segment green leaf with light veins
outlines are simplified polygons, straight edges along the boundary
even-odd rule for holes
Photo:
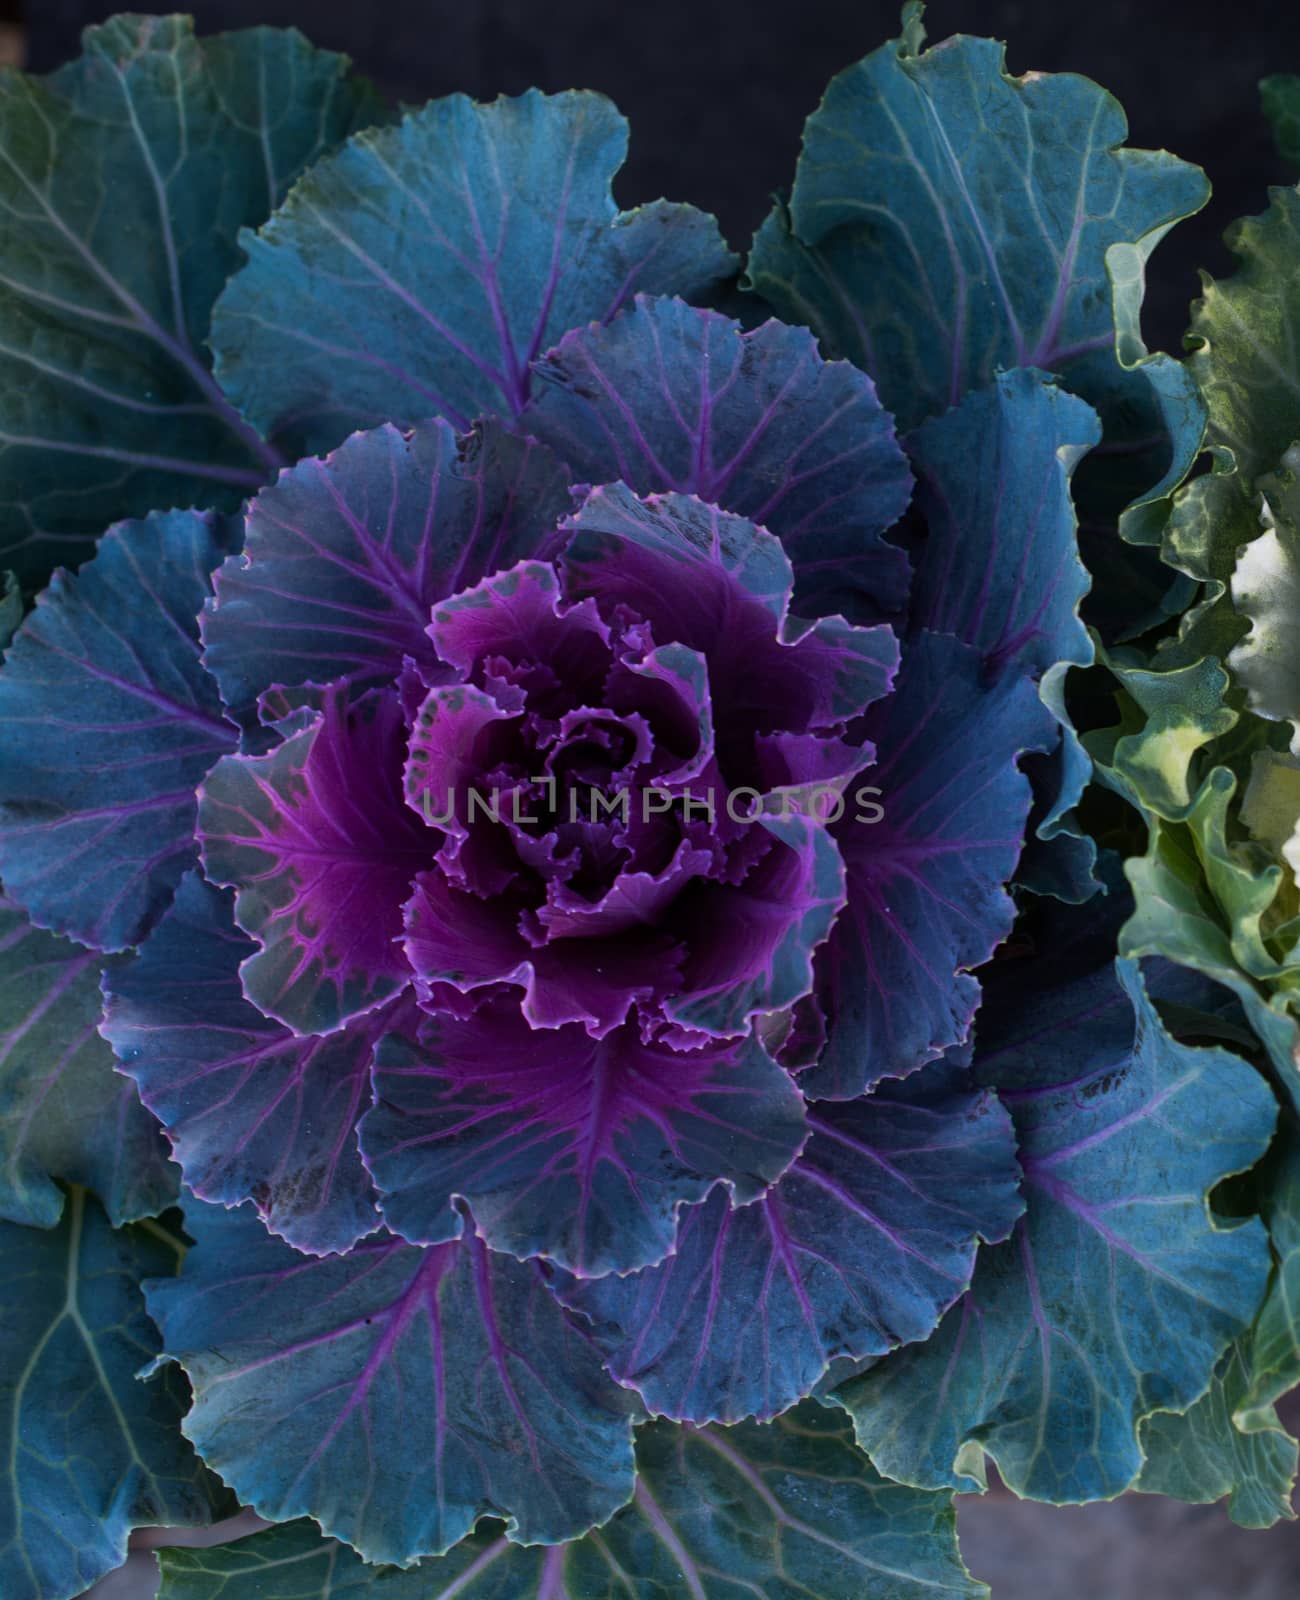
[[[257,29],[196,41],[189,18],[127,16],[86,31],[83,55],[48,78],[0,73],[0,478],[0,565],[14,567],[28,591],[40,587],[54,564],[76,565],[108,523],[165,506],[231,506],[272,472],[278,458],[240,417],[212,378],[206,344],[213,302],[238,260],[237,232],[264,220],[305,166],[380,110],[368,87],[346,77],[347,58],[315,50],[295,31]]]
[[[185,1402],[183,1381],[170,1372],[141,1383],[135,1375],[158,1350],[158,1334],[145,1313],[140,1278],[175,1271],[182,1243],[157,1222],[113,1230],[94,1198],[74,1188],[59,1226],[48,1230],[0,1222],[0,1430],[9,1462],[5,1495],[0,1498],[0,1592],[6,1600],[68,1600],[125,1561],[129,1532],[144,1525],[205,1525],[233,1509],[221,1484],[204,1468],[179,1430]]]
[[[102,1009],[100,980],[104,957],[36,927],[0,891],[0,1217],[38,1227],[53,1227],[63,1211],[64,1195],[54,1180],[85,1184],[99,1193],[114,1224],[158,1214],[176,1201],[179,1171],[171,1162],[157,1122],[141,1105],[134,1083],[116,1073],[113,1052],[97,1031]]]
[[[1250,1386],[1242,1405],[1250,1411],[1263,1411],[1300,1383],[1300,1134],[1291,1123],[1283,1140],[1276,1164],[1272,1170],[1263,1208],[1276,1261],[1274,1277],[1254,1330]]]
[[[1286,451],[1300,436],[1300,191],[1277,187],[1264,214],[1235,221],[1224,240],[1240,264],[1235,274],[1218,281],[1202,273],[1203,295],[1193,306],[1187,365],[1210,409],[1205,442],[1213,458],[1212,470],[1192,480],[1175,495],[1164,543],[1166,561],[1206,585],[1203,602],[1183,621],[1179,660],[1210,651],[1223,656],[1245,633],[1245,625],[1223,598],[1241,549],[1261,535],[1260,478],[1278,468]]]
[[[1197,971],[1230,989],[1240,999],[1284,1089],[1300,1107],[1300,1074],[1295,1063],[1300,1034],[1283,1001],[1242,970],[1233,948],[1233,906],[1222,907],[1208,886],[1203,858],[1214,847],[1235,779],[1227,768],[1216,768],[1206,781],[1202,808],[1185,825],[1152,818],[1147,853],[1131,858],[1124,867],[1135,895],[1136,911],[1121,931],[1119,949],[1125,957],[1161,956]]]
[[[1300,1382],[1300,1136],[1290,1120],[1259,1177],[1275,1263],[1270,1288],[1253,1327],[1229,1348],[1206,1395],[1182,1418],[1164,1412],[1149,1419],[1142,1438],[1148,1458],[1137,1488],[1204,1504],[1227,1495],[1229,1515],[1244,1527],[1264,1527],[1293,1516],[1292,1498],[1297,1468],[1297,1443],[1280,1424],[1274,1403]]]
[[[1242,1414],[1241,1408],[1248,1388],[1253,1360],[1253,1341],[1249,1333],[1233,1343],[1219,1364],[1209,1390],[1185,1415],[1157,1412],[1143,1425],[1142,1444],[1147,1458],[1135,1489],[1197,1504],[1207,1504],[1226,1497],[1229,1516],[1241,1526],[1260,1529],[1295,1516],[1290,1503],[1297,1469],[1297,1445],[1270,1408],[1266,1416]]]

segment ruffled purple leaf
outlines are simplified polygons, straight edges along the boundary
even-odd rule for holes
[[[256,724],[246,724],[240,750],[246,754],[261,754],[312,726],[318,718],[331,692],[332,685],[309,682],[297,685],[276,685],[259,695],[256,702]]]
[[[670,934],[654,928],[634,928],[614,938],[601,939],[596,950],[584,941],[562,939],[534,946],[519,929],[528,906],[521,898],[505,893],[486,899],[453,886],[441,872],[421,873],[403,913],[406,931],[404,949],[421,1001],[436,1011],[440,986],[449,985],[464,995],[501,982],[519,987],[522,1013],[534,1028],[551,1029],[578,1022],[597,1038],[622,1025],[635,1003],[652,1001],[674,992],[680,983],[684,952]]]
[[[728,600],[736,604],[749,634],[769,636],[786,617],[794,572],[779,541],[751,523],[689,494],[654,494],[641,498],[621,482],[594,489],[571,521],[573,536],[563,558],[567,594],[595,597],[609,605],[625,604],[650,623],[659,640],[674,639],[698,647],[715,645]]]
[[[555,543],[555,525],[568,509],[567,472],[541,445],[514,438],[489,421],[461,439],[446,422],[434,418],[404,433],[389,425],[352,437],[325,459],[305,459],[254,498],[249,510],[244,551],[228,560],[215,579],[216,599],[203,621],[204,661],[216,677],[227,705],[243,714],[271,686],[350,677],[360,685],[396,679],[406,658],[437,668],[425,630],[433,603]]]
[[[415,874],[430,860],[437,837],[403,802],[401,785],[406,733],[396,693],[374,690],[357,699],[341,688],[329,693],[317,721],[264,757],[229,756],[212,771],[200,793],[198,833],[208,878],[237,888],[234,920],[260,946],[240,967],[245,994],[261,1012],[300,1034],[328,1034],[387,1001],[407,986],[410,976],[399,942],[402,931],[401,908]]]
[[[629,1024],[598,1040],[578,1026],[533,1031],[513,1000],[497,998],[462,1020],[446,1015],[425,1021],[416,1044],[396,1036],[382,1041],[374,1062],[375,1107],[361,1125],[362,1146],[389,1226],[414,1243],[436,1243],[460,1235],[464,1222],[454,1200],[469,1202],[479,1231],[490,1246],[520,1256],[545,1255],[581,1275],[625,1272],[661,1259],[674,1247],[677,1206],[701,1199],[718,1179],[730,1184],[735,1204],[753,1199],[786,1170],[806,1139],[803,1100],[790,1078],[753,1039],[689,1051],[674,1050]]]
[[[324,1038],[300,1038],[262,1015],[243,995],[238,969],[256,948],[233,924],[229,894],[210,887],[195,872],[183,880],[172,907],[131,963],[106,973],[103,1032],[149,1108],[162,1120],[189,1187],[202,1199],[231,1206],[252,1198],[266,1226],[299,1249],[317,1254],[346,1250],[379,1224],[374,1188],[357,1149],[356,1123],[370,1104],[370,1065],[377,1040],[409,1024],[414,1005],[399,998]]]
[[[637,1390],[653,1413],[698,1422],[773,1417],[813,1390],[833,1362],[878,1356],[896,1346],[925,1338],[970,1282],[978,1239],[1005,1239],[1023,1209],[1011,1122],[991,1092],[975,1089],[953,1068],[938,1063],[902,1083],[883,1083],[871,1096],[849,1103],[822,1102],[809,1107],[810,1142],[779,1184],[753,1203],[732,1211],[719,1194],[681,1213],[677,1250],[667,1261],[631,1276],[560,1280],[563,1302],[590,1318],[612,1376]]]
[[[409,806],[430,824],[462,841],[468,836],[467,824],[471,792],[500,810],[499,800],[483,794],[480,780],[485,770],[491,770],[490,748],[493,740],[509,734],[521,718],[487,693],[467,684],[454,683],[430,690],[414,717],[403,774],[403,793]],[[464,864],[444,845],[441,852],[447,869],[464,885]]]
[[[627,152],[627,124],[607,99],[585,91],[548,95],[532,90],[483,105],[456,94],[407,113],[397,127],[364,132],[311,168],[260,232],[240,236],[249,262],[228,284],[215,309],[211,339],[219,378],[244,415],[299,455],[330,448],[351,431],[391,420],[408,424],[437,413],[462,429],[483,414],[518,415],[528,401],[531,362],[571,328],[614,315],[637,291],[703,295],[736,267],[713,219],[691,207],[660,202],[618,213],[609,187]]]
[[[608,632],[591,603],[564,604],[555,568],[547,561],[526,560],[461,591],[436,608],[427,630],[439,659],[468,677],[496,661],[522,668],[544,668],[557,683],[597,693],[611,664]]]
[[[970,394],[955,408],[925,422],[906,440],[918,478],[917,499],[928,529],[923,558],[918,564],[910,617],[913,624],[954,635],[979,650],[993,668],[1011,667],[1038,677],[1058,661],[1090,664],[1094,651],[1077,611],[1091,580],[1079,557],[1070,485],[1074,466],[1100,439],[1100,422],[1091,407],[1031,368],[1000,372],[990,385]]]
[[[675,901],[666,927],[679,931],[689,952],[683,964],[682,991],[664,1006],[665,1014],[683,1027],[723,1036],[743,1033],[756,1014],[789,1008],[813,987],[814,953],[827,938],[845,903],[845,871],[842,857],[826,827],[811,817],[765,817],[755,825],[773,836],[761,857],[739,884],[696,881]]]
[[[694,792],[702,786],[695,781],[714,774],[716,743],[708,660],[699,650],[671,642],[648,650],[639,659],[625,658],[612,667],[605,686],[606,698],[613,708],[626,711],[631,707],[644,714],[656,736],[659,758],[654,766],[657,782],[676,792]]]
[[[791,1005],[813,986],[813,951],[826,939],[844,901],[844,870],[839,852],[825,827],[809,818],[765,819],[753,825],[766,842],[759,859],[738,883],[699,877],[685,885],[657,920],[623,919],[626,925],[607,934],[575,917],[577,937],[557,936],[542,944],[527,937],[528,903],[511,892],[485,898],[453,885],[442,872],[421,873],[405,910],[405,952],[422,1000],[436,1008],[438,986],[450,985],[465,995],[502,982],[519,987],[523,1014],[535,1027],[554,1028],[577,1022],[598,1038],[623,1024],[635,1005],[652,1006],[697,1039],[743,1035],[753,1015]]]
[[[245,1503],[273,1521],[308,1515],[371,1562],[401,1564],[447,1551],[485,1515],[504,1518],[511,1535],[522,1543],[564,1542],[607,1520],[634,1492],[631,1403],[602,1373],[598,1356],[550,1295],[536,1267],[490,1251],[474,1236],[427,1250],[384,1237],[361,1243],[345,1256],[306,1258],[270,1236],[249,1213],[187,1205],[186,1227],[196,1240],[180,1279],[147,1285],[148,1307],[162,1334],[163,1356],[181,1363],[195,1388],[185,1433]]]
[[[671,494],[639,500],[621,483],[593,491],[569,525],[573,535],[561,559],[566,593],[575,598],[591,596],[604,611],[627,605],[649,624],[657,643],[676,641],[697,650],[707,661],[722,772],[733,785],[751,784],[756,776],[751,753],[756,736],[777,728],[807,731],[834,730],[890,691],[898,661],[898,644],[889,626],[853,627],[837,616],[825,619],[802,631],[787,616],[794,573],[778,539],[753,524],[686,495]]]
[[[1031,681],[1008,673],[990,682],[977,651],[946,635],[921,632],[908,643],[897,692],[865,721],[879,758],[856,781],[877,790],[881,817],[872,823],[858,818],[872,814],[851,804],[832,829],[847,866],[847,907],[818,958],[818,997],[828,1021],[828,1042],[820,1059],[800,1080],[809,1098],[852,1099],[883,1077],[901,1077],[965,1039],[978,1002],[979,985],[969,970],[986,961],[1011,928],[1015,908],[1004,887],[1018,862],[1030,796],[1028,782],[1016,764],[1025,751],[1048,748],[1056,730]]]
[[[844,901],[841,857],[803,791],[815,779],[834,792],[863,755],[847,729],[891,684],[898,654],[893,630],[826,619],[809,627],[788,621],[790,563],[772,535],[686,495],[641,500],[620,484],[594,492],[570,524],[560,586],[546,563],[524,562],[437,606],[429,630],[442,660],[466,681],[432,687],[416,719],[406,773],[407,800],[447,835],[431,870],[420,875],[405,910],[406,951],[423,1003],[434,1009],[440,985],[468,993],[502,982],[520,987],[525,1018],[540,1028],[580,1022],[597,1038],[622,1024],[634,1005],[666,1017],[696,1045],[746,1032],[751,1016],[793,1004],[812,987],[812,958]],[[532,811],[540,768],[561,781],[559,800],[580,806],[557,820],[554,794],[539,829],[524,828],[517,807]],[[505,809],[475,823],[475,793]],[[616,805],[613,817],[587,810],[596,798]]]
[[[580,480],[596,484],[622,480],[638,493],[686,492],[738,514],[779,536],[796,571],[795,609],[800,615],[898,613],[907,595],[909,565],[904,552],[881,537],[907,509],[912,476],[870,378],[846,362],[824,362],[810,333],[771,320],[749,334],[727,317],[673,300],[638,297],[635,305],[608,323],[575,329],[535,365],[532,404],[520,424],[567,460]]]
[[[172,512],[120,524],[103,537],[97,554],[74,578],[60,569],[11,644],[0,675],[0,872],[10,895],[27,909],[36,925],[69,935],[94,948],[117,951],[138,942],[164,910],[184,872],[194,861],[195,786],[219,757],[237,741],[199,656],[197,615],[211,591],[210,573],[234,544],[235,530],[213,513]]]

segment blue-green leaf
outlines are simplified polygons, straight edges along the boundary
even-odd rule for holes
[[[212,339],[221,383],[251,419],[298,454],[319,453],[356,429],[441,414],[462,430],[483,413],[520,414],[529,395],[529,364],[572,327],[611,316],[638,291],[700,296],[735,266],[713,219],[691,208],[660,201],[631,212],[617,212],[609,186],[626,153],[627,124],[601,95],[572,91],[550,97],[534,90],[484,106],[460,94],[432,102],[392,128],[364,132],[310,170],[266,227],[241,239],[250,261],[227,286],[215,310]]]
[[[901,38],[836,76],[809,121],[788,209],[779,205],[757,236],[749,267],[750,284],[785,316],[813,326],[827,355],[846,356],[873,373],[886,406],[909,428],[991,380],[998,368],[1036,366],[1062,374],[1070,388],[1103,410],[1119,388],[1145,389],[1145,378],[1118,369],[1106,255],[1117,244],[1145,258],[1171,224],[1202,206],[1209,188],[1201,171],[1165,153],[1122,148],[1128,129],[1121,106],[1094,82],[1074,74],[1007,76],[1000,44],[960,35],[924,52],[915,17]]]
[[[310,1515],[330,1534],[348,1541],[369,1561],[402,1564],[450,1549],[484,1516],[501,1516],[520,1542],[558,1542],[580,1536],[625,1505],[633,1490],[631,1403],[602,1373],[597,1355],[550,1295],[537,1266],[488,1251],[474,1235],[427,1250],[378,1235],[340,1256],[307,1258],[269,1235],[252,1215],[191,1202],[186,1205],[186,1228],[197,1239],[181,1278],[148,1285],[148,1306],[162,1332],[165,1356],[183,1364],[196,1394],[184,1428],[206,1459],[248,1504],[272,1521]]]
[[[598,484],[621,480],[640,494],[668,491],[690,493],[759,524],[780,538],[796,573],[793,608],[799,616],[897,614],[906,596],[910,568],[904,550],[882,537],[906,510],[912,482],[907,463],[869,377],[846,363],[823,362],[809,333],[771,320],[747,333],[732,319],[669,298],[642,298],[608,324],[574,329],[535,366],[533,402],[522,426],[561,454],[580,481]]]
[[[1207,1394],[1183,1417],[1160,1413],[1150,1419],[1142,1433],[1147,1459],[1137,1488],[1203,1504],[1226,1496],[1231,1519],[1246,1527],[1264,1527],[1294,1515],[1293,1496],[1298,1461],[1297,1442],[1283,1427],[1274,1404],[1300,1382],[1300,1141],[1291,1122],[1262,1174],[1263,1207],[1274,1254],[1274,1276],[1253,1328],[1234,1342],[1224,1357]]]
[[[1064,663],[1091,664],[1094,651],[1078,610],[1092,580],[1080,559],[1071,484],[1075,466],[1100,439],[1100,424],[1089,406],[1031,369],[1004,372],[942,416],[930,418],[909,436],[907,447],[918,476],[918,500],[930,530],[915,582],[912,618],[934,629],[950,632],[980,650],[993,673],[1011,667],[1043,680],[1041,694],[1062,728],[1056,750],[1029,755],[1024,766],[1036,793],[1028,858],[1018,869],[1017,880],[1036,890],[1078,901],[1093,893],[1095,849],[1070,817],[1091,771],[1071,724],[1064,701]]]
[[[355,1125],[370,1102],[370,1066],[377,1038],[401,1027],[407,1003],[400,1000],[329,1037],[298,1036],[261,1013],[244,995],[238,969],[257,947],[234,926],[229,897],[194,874],[183,878],[174,903],[133,960],[117,964],[105,974],[104,1033],[148,1106],[163,1122],[188,1187],[204,1200],[230,1205],[252,1198],[268,1228],[311,1254],[346,1250],[379,1223],[374,1189],[357,1147]]]
[[[276,458],[218,389],[205,347],[213,301],[238,260],[237,230],[263,222],[302,169],[380,109],[368,87],[346,76],[347,58],[315,50],[295,31],[256,29],[198,42],[188,17],[123,16],[86,33],[84,55],[46,80],[7,73],[0,87],[0,435],[5,490],[0,495],[0,565],[15,566],[28,589],[39,587],[55,562],[76,564],[109,522],[172,505],[232,505],[274,467]]]
[[[943,415],[927,421],[905,441],[918,477],[917,500],[927,520],[928,537],[914,582],[911,618],[924,627],[953,634],[981,652],[987,664],[999,670],[1010,665],[1037,678],[1058,661],[1089,665],[1094,651],[1077,611],[1091,581],[1079,558],[1070,483],[1075,465],[1100,439],[1100,425],[1092,409],[1036,371],[1005,371]]]
[[[39,1227],[53,1227],[64,1209],[64,1195],[54,1179],[89,1186],[100,1196],[114,1225],[158,1214],[177,1199],[177,1175],[155,1120],[141,1105],[133,1085],[115,1072],[112,1052],[96,1032],[101,1013],[100,972],[102,957],[37,928],[0,893],[0,1217]]]
[[[1062,986],[1032,989],[1033,976],[1009,970],[989,985],[976,1075],[997,1086],[1016,1123],[1029,1210],[1007,1243],[982,1250],[972,1287],[928,1342],[889,1357],[835,1393],[854,1415],[859,1440],[881,1470],[903,1482],[980,1487],[986,1451],[1011,1489],[1023,1496],[1069,1503],[1112,1496],[1131,1486],[1143,1466],[1136,1425],[1155,1410],[1185,1411],[1205,1391],[1224,1348],[1251,1322],[1268,1277],[1267,1237],[1258,1219],[1221,1226],[1208,1211],[1207,1194],[1221,1180],[1254,1164],[1268,1144],[1278,1108],[1261,1076],[1224,1050],[1184,1047],[1167,1036],[1131,961]]]
[[[987,1596],[987,1590],[966,1573],[957,1554],[951,1498],[886,1482],[857,1451],[841,1414],[807,1402],[772,1424],[696,1429],[659,1421],[641,1429],[637,1443],[638,1485],[635,1500],[603,1527],[567,1546],[520,1548],[495,1528],[482,1530],[440,1559],[425,1561],[409,1573],[375,1569],[304,1521],[264,1532],[221,1549],[162,1551],[162,1600],[603,1600],[893,1600],[937,1600]]]
[[[1239,1525],[1258,1529],[1295,1516],[1291,1503],[1297,1468],[1297,1445],[1272,1410],[1246,1412],[1243,1407],[1251,1382],[1253,1342],[1249,1333],[1233,1343],[1220,1362],[1208,1391],[1184,1414],[1157,1412],[1142,1426],[1142,1446],[1146,1460],[1134,1488],[1197,1504],[1208,1504],[1226,1496],[1229,1516]]]
[[[442,668],[426,632],[433,604],[522,558],[552,553],[564,539],[555,529],[570,507],[567,471],[544,447],[487,423],[462,438],[444,421],[433,418],[404,433],[389,425],[352,437],[326,459],[305,459],[261,492],[249,505],[244,549],[228,559],[215,577],[215,604],[203,617],[204,661],[236,716],[248,716],[258,696],[274,685],[322,684],[346,675],[358,684],[392,681],[408,656],[433,673]]]
[[[195,786],[221,754],[235,745],[236,729],[224,719],[216,687],[200,664],[197,614],[211,592],[210,574],[238,533],[212,513],[170,512],[117,526],[106,535],[95,558],[75,577],[61,570],[16,635],[0,671],[0,870],[9,893],[39,924],[99,949],[120,950],[137,942],[165,908],[179,879],[194,860]]]
[[[1010,1120],[993,1093],[973,1090],[962,1072],[939,1062],[854,1101],[813,1103],[808,1144],[788,1172],[759,1199],[733,1210],[719,1192],[703,1203],[682,1208],[675,1250],[662,1264],[625,1276],[562,1280],[559,1291],[566,1304],[589,1318],[612,1375],[639,1393],[654,1414],[695,1422],[772,1417],[814,1390],[835,1360],[868,1358],[926,1336],[970,1281],[979,1239],[1005,1239],[1023,1209]]]
[[[500,1006],[485,1001],[471,1018],[425,1017],[414,1040],[390,1035],[374,1048],[374,1104],[357,1129],[364,1158],[378,1188],[386,1225],[414,1243],[435,1243],[459,1236],[464,1222],[456,1200],[470,1204],[480,1233],[492,1247],[523,1257],[540,1256],[587,1275],[626,1272],[665,1257],[678,1245],[678,1220],[722,1180],[737,1204],[757,1198],[789,1166],[808,1136],[802,1095],[754,1036],[676,1052],[627,1025],[594,1040],[579,1023],[534,1030],[513,998]]]
[[[73,1188],[61,1224],[48,1230],[0,1222],[3,1315],[0,1319],[0,1422],[7,1462],[5,1494],[0,1499],[0,1591],[6,1600],[67,1600],[124,1562],[130,1530],[153,1524],[202,1525],[231,1509],[221,1485],[204,1469],[180,1432],[185,1385],[169,1372],[140,1383],[135,1374],[158,1351],[157,1333],[146,1315],[139,1282],[143,1276],[174,1271],[181,1244],[156,1222],[113,1230],[93,1198]]]
[[[879,757],[855,778],[854,801],[874,791],[883,814],[868,824],[849,810],[831,829],[845,861],[847,906],[816,958],[817,993],[829,1022],[827,1046],[800,1078],[808,1098],[854,1099],[882,1077],[902,1077],[967,1039],[981,991],[970,970],[986,963],[1012,928],[1016,910],[1005,887],[1018,862],[1029,805],[1029,786],[1017,763],[1025,752],[1050,749],[1056,731],[1030,680],[1010,672],[990,681],[979,653],[949,635],[920,630],[905,647],[897,691],[869,710],[863,726]]]

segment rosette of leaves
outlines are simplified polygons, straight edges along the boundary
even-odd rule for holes
[[[1211,1209],[1207,1196],[1264,1154],[1277,1114],[1269,1086],[1231,1051],[1175,1038],[1094,902],[1096,853],[1074,814],[1088,765],[1065,712],[1065,674],[1093,661],[1072,486],[1076,466],[1092,552],[1131,552],[1128,592],[1093,590],[1094,621],[1118,634],[1169,604],[1150,551],[1152,519],[1198,447],[1205,413],[1183,368],[1139,345],[1140,270],[1160,234],[1205,197],[1202,175],[1167,155],[1126,150],[1120,108],[1086,79],[1007,76],[997,46],[965,38],[925,51],[913,6],[901,38],[839,77],[810,121],[792,193],[757,240],[747,282],[787,319],[741,324],[712,308],[738,265],[708,216],[665,200],[620,213],[609,195],[627,130],[595,94],[440,100],[376,127],[366,92],[294,37],[263,33],[200,46],[182,23],[126,18],[90,36],[86,60],[48,82],[14,81],[6,276],[32,325],[15,361],[42,416],[12,447],[21,561],[70,550],[8,645],[0,685],[5,1254],[32,1314],[6,1333],[6,1426],[23,1443],[0,1554],[5,1600],[65,1600],[118,1558],[131,1525],[206,1516],[231,1494],[279,1526],[215,1555],[164,1558],[168,1596],[469,1595],[977,1594],[954,1548],[952,1492],[980,1484],[986,1454],[1021,1494],[1093,1500],[1139,1483],[1151,1417],[1188,1415],[1256,1314],[1270,1271],[1262,1223]],[[97,177],[111,133],[134,153],[119,216],[159,250],[113,253]],[[262,152],[260,200],[233,203],[252,148]],[[47,1384],[73,1400],[32,1434]]]

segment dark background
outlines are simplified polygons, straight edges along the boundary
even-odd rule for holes
[[[623,205],[665,196],[714,210],[734,246],[744,249],[767,208],[769,193],[790,183],[802,124],[832,74],[897,33],[899,0],[396,0],[190,0],[202,32],[256,23],[297,24],[318,44],[345,50],[392,95],[414,102],[461,89],[481,99],[537,85],[548,90],[590,86],[608,93],[631,120],[631,156],[616,190]],[[1220,275],[1232,265],[1219,237],[1233,217],[1264,209],[1267,184],[1288,181],[1259,113],[1257,83],[1268,72],[1300,70],[1300,10],[1292,0],[932,0],[926,18],[932,39],[959,31],[1007,39],[1010,70],[1080,71],[1114,91],[1129,115],[1133,145],[1166,148],[1205,167],[1216,191],[1207,212],[1177,228],[1161,246],[1151,267],[1146,332],[1151,346],[1178,349],[1201,265]],[[186,6],[120,0],[0,0],[0,14],[17,12],[26,26],[28,66],[44,72],[76,53],[80,28],[123,8],[162,13]]]

